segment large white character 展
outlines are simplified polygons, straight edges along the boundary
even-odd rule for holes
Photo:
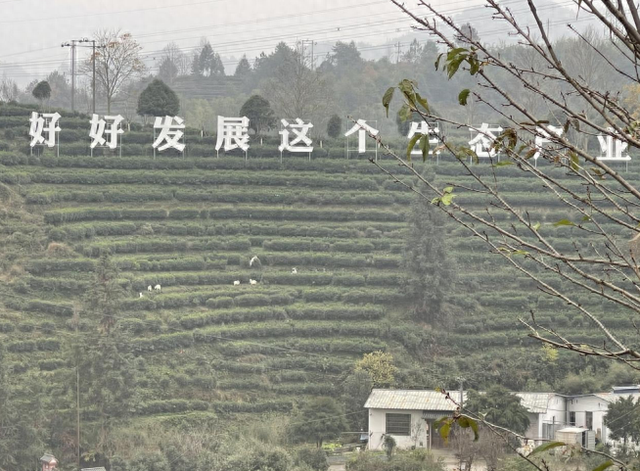
[[[469,128],[470,131],[479,132],[469,143],[471,148],[479,158],[491,158],[495,157],[497,153],[493,145],[494,142],[497,136],[493,133],[499,133],[504,130],[500,127],[490,128],[488,123],[484,123],[478,128]]]
[[[165,116],[164,118],[160,117],[155,117],[154,129],[159,129],[160,131],[155,141],[151,146],[159,151],[163,151],[170,148],[174,148],[180,152],[184,151],[185,145],[179,141],[184,134],[183,130],[185,127],[183,118],[177,117]]]
[[[284,150],[294,153],[310,153],[313,151],[312,140],[306,135],[313,126],[313,123],[306,123],[298,117],[295,122],[290,123],[285,119],[281,119],[281,123],[285,128],[278,133],[282,136],[282,141],[279,147],[280,153]],[[289,128],[295,136],[291,141],[290,139],[290,133]]]
[[[50,148],[56,146],[56,133],[60,131],[60,127],[58,126],[58,122],[61,116],[59,113],[44,113],[40,114],[33,111],[30,120],[30,129],[29,134],[32,138],[30,142],[30,147],[34,147],[36,145],[45,145]],[[47,137],[42,136],[46,131]]]
[[[239,148],[246,152],[249,148],[249,135],[248,131],[249,123],[249,118],[246,117],[234,118],[218,116],[217,131],[216,152],[222,148],[227,152]]]
[[[366,138],[367,132],[374,136],[378,135],[379,131],[372,127],[366,124],[366,120],[358,119],[356,123],[350,130],[345,133],[345,137],[348,137],[358,131],[358,151],[360,155],[366,152]]]
[[[430,137],[428,141],[430,146],[428,154],[433,156],[434,152],[433,150],[435,145],[439,144],[439,139],[436,137],[439,132],[439,128],[436,126],[431,128],[426,121],[419,122],[410,122],[410,129],[407,136],[410,141],[415,135],[419,133],[423,135],[434,136]],[[412,155],[419,155],[423,152],[416,146],[411,152]],[[440,154],[440,150],[436,150],[436,155]]]
[[[124,118],[120,115],[114,116],[105,116],[101,120],[98,114],[93,114],[90,122],[91,126],[89,135],[92,140],[90,146],[92,150],[97,146],[105,146],[105,145],[111,149],[116,149],[118,144],[118,135],[124,133],[124,130],[119,127]],[[109,139],[107,141],[104,137],[105,133],[108,135]],[[107,128],[107,122],[109,122],[109,126]]]
[[[543,149],[542,146],[543,144],[551,142],[550,139],[551,135],[547,131],[542,128],[537,127],[536,130],[536,135],[534,141],[536,152],[533,157],[536,162],[540,155]],[[557,137],[561,137],[563,133],[563,128],[550,125],[546,128]]]
[[[598,139],[601,149],[603,155],[598,157],[597,160],[604,161],[630,161],[631,157],[627,154],[623,156],[623,152],[628,148],[628,143],[611,135],[615,133],[613,128],[606,128],[611,134],[605,136],[598,135]]]

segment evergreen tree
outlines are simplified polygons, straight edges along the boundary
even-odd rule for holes
[[[164,82],[168,83],[172,83],[178,75],[178,67],[170,58],[166,57],[162,62],[159,68],[158,77]]]
[[[244,55],[241,59],[236,68],[234,76],[243,80],[248,78],[251,74],[252,70],[246,55]]]
[[[483,394],[474,391],[470,391],[464,407],[472,413],[484,415],[487,421],[495,425],[506,428],[516,433],[524,435],[530,424],[530,422],[527,409],[521,404],[521,398],[513,394],[507,389],[501,386],[496,385],[491,387]]]
[[[40,102],[41,106],[43,102],[51,97],[51,87],[47,81],[41,81],[35,86],[31,94]]]
[[[162,116],[174,116],[178,114],[180,107],[180,103],[178,98],[174,91],[162,81],[158,79],[154,79],[142,92],[138,100],[137,112],[139,115]]]
[[[603,420],[610,430],[609,438],[616,440],[622,440],[625,448],[629,439],[635,442],[640,441],[640,401],[634,403],[633,395],[628,397],[621,397],[615,402],[609,403],[607,412]]]
[[[327,124],[327,132],[328,136],[334,139],[338,138],[340,136],[342,129],[342,120],[339,115],[335,114],[330,117],[330,118]]]
[[[268,100],[259,95],[253,95],[244,103],[240,111],[240,115],[249,118],[250,122],[249,127],[259,134],[263,131],[274,127],[276,123],[276,119],[274,113]]]
[[[320,397],[307,402],[296,417],[294,417],[290,432],[294,441],[308,441],[313,440],[319,449],[325,440],[336,438],[342,432],[346,429],[346,424],[341,407],[334,399],[327,397]]]
[[[355,371],[345,379],[342,389],[343,391],[343,402],[346,410],[355,412],[361,410],[361,414],[352,414],[347,417],[351,431],[368,430],[368,411],[364,409],[364,405],[370,394],[373,387],[373,382],[370,373],[366,370],[360,369]]]
[[[445,242],[444,220],[438,209],[421,198],[416,198],[411,205],[408,234],[403,259],[403,266],[406,272],[407,279],[405,284],[407,293],[414,304],[415,313],[418,318],[428,322],[432,322],[442,318],[442,309],[447,295],[455,281],[455,269],[452,262],[448,257]]]

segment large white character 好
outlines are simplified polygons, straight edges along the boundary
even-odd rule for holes
[[[499,133],[503,131],[502,127],[490,128],[488,123],[482,123],[481,128],[469,128],[470,131],[477,131],[478,133],[469,143],[471,148],[479,158],[491,158],[495,157],[497,153],[493,145],[493,144],[497,136],[493,132]]]
[[[239,148],[246,152],[249,148],[249,135],[248,130],[249,122],[249,118],[246,117],[234,118],[218,116],[217,131],[216,151],[219,151],[222,147],[226,153],[227,152]]]
[[[366,138],[367,132],[375,136],[380,132],[367,124],[366,125],[366,120],[358,119],[356,123],[350,130],[345,133],[345,138],[353,134],[357,131],[358,133],[358,152],[361,154],[366,152]]]
[[[542,128],[537,127],[536,130],[536,134],[534,141],[536,152],[533,156],[536,162],[543,150],[542,145],[545,143],[549,143],[551,135],[547,131]],[[563,128],[549,125],[547,127],[549,131],[558,137],[561,137],[563,133]]]
[[[184,134],[183,130],[185,127],[183,118],[177,117],[165,116],[164,118],[160,117],[155,117],[154,129],[161,129],[155,141],[151,146],[159,151],[163,151],[172,147],[182,153],[185,147],[184,143],[179,142]],[[163,141],[164,145],[160,145]]]
[[[439,128],[436,126],[432,128],[426,121],[419,122],[410,122],[410,129],[407,136],[410,141],[417,133],[424,135],[434,136],[428,139],[430,146],[428,154],[433,155],[434,154],[433,150],[434,146],[438,144],[439,140],[436,136],[439,132]],[[422,153],[421,150],[414,147],[411,152],[412,155],[419,155]],[[436,155],[440,154],[440,150],[436,150]]]
[[[105,116],[102,120],[97,114],[93,114],[90,122],[91,128],[89,135],[92,140],[90,145],[91,149],[95,148],[97,146],[105,146],[105,144],[111,149],[116,149],[118,144],[118,135],[124,133],[124,130],[119,127],[124,118],[120,115],[114,116]],[[105,133],[109,136],[108,141],[103,137]],[[107,129],[107,121],[109,121],[109,126]]]
[[[618,138],[615,138],[611,135],[603,136],[599,135],[598,139],[602,152],[604,155],[597,157],[597,160],[604,161],[629,161],[632,159],[628,154],[623,156],[623,152],[627,149],[628,143]],[[614,135],[614,129],[609,127],[607,130]]]
[[[56,144],[56,132],[60,132],[60,128],[58,125],[58,121],[61,116],[59,113],[44,113],[40,114],[33,111],[30,120],[30,128],[29,135],[33,138],[30,142],[30,147],[41,144],[50,147],[54,147]],[[42,136],[46,131],[47,137]]]
[[[306,123],[298,117],[294,123],[290,123],[285,119],[281,119],[281,123],[285,128],[278,133],[282,136],[282,141],[279,147],[280,153],[284,150],[294,153],[309,153],[313,151],[312,140],[306,135],[313,126],[313,123]],[[290,128],[295,136],[290,142]],[[304,145],[299,145],[301,143]]]

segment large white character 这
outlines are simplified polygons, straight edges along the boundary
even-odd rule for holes
[[[239,148],[246,152],[249,148],[249,136],[248,132],[249,122],[249,118],[246,117],[234,118],[218,116],[217,131],[216,151],[219,151],[223,147],[225,152],[227,152]]]
[[[30,147],[41,144],[50,147],[54,147],[56,144],[56,132],[60,132],[60,127],[58,126],[58,122],[61,116],[59,113],[44,113],[40,114],[34,111],[31,115],[30,122],[30,127],[29,134],[32,138],[30,142]],[[47,137],[42,136],[46,131]]]
[[[185,128],[184,121],[182,118],[178,117],[165,116],[164,118],[160,117],[155,117],[154,129],[161,129],[155,141],[151,146],[159,151],[163,151],[172,147],[182,153],[185,147],[184,143],[179,142],[184,134],[182,130]],[[164,145],[160,145],[163,141]]]
[[[629,161],[632,159],[628,154],[623,156],[623,152],[627,149],[628,143],[618,138],[614,138],[612,134],[605,136],[598,135],[598,140],[601,148],[602,156],[599,156],[595,159],[602,161]],[[610,127],[606,130],[615,135],[614,129]]]
[[[434,145],[436,145],[441,141],[436,137],[439,132],[439,128],[436,126],[432,128],[426,121],[422,121],[418,122],[410,122],[410,129],[407,136],[410,141],[418,132],[419,134],[431,136],[428,141],[430,145],[428,154],[433,156],[434,152]],[[421,150],[414,147],[411,152],[412,155],[419,155],[422,153]],[[440,155],[440,150],[436,150],[436,155]]]
[[[90,122],[91,128],[89,135],[92,140],[90,147],[92,149],[99,145],[103,146],[107,145],[110,149],[116,149],[118,142],[118,135],[124,133],[124,130],[119,127],[124,118],[120,115],[114,116],[105,116],[102,120],[97,114],[93,114]],[[103,137],[105,133],[110,137],[108,141]],[[107,129],[107,121],[109,121],[109,126]]]
[[[358,133],[358,152],[361,154],[366,152],[366,138],[367,132],[375,136],[380,132],[367,124],[366,125],[366,120],[358,119],[355,124],[350,130],[345,133],[345,138],[353,134],[357,131]]]
[[[534,141],[536,152],[533,156],[534,160],[537,161],[543,149],[542,144],[551,142],[550,137],[552,136],[545,129],[537,127],[536,130],[536,135]],[[557,137],[561,137],[563,133],[563,128],[549,125],[547,127],[549,131]]]
[[[502,127],[490,128],[488,123],[482,123],[481,128],[469,128],[470,131],[477,131],[478,133],[469,143],[470,147],[476,154],[479,158],[491,158],[495,157],[497,153],[493,145],[494,142],[497,136],[493,133],[495,132],[499,133],[503,131]]]
[[[278,133],[282,136],[282,141],[279,147],[280,153],[284,150],[294,153],[309,153],[313,151],[312,140],[306,135],[313,126],[313,123],[306,123],[298,117],[294,123],[290,123],[285,119],[281,119],[281,123],[285,128]],[[290,128],[295,136],[290,142]],[[299,145],[301,143],[304,145]]]

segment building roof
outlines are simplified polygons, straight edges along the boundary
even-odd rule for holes
[[[521,404],[531,413],[539,414],[546,413],[548,408],[549,402],[555,394],[553,393],[539,393],[520,392],[514,394],[521,398]]]
[[[370,409],[391,409],[414,410],[447,411],[454,411],[457,406],[442,393],[434,390],[401,390],[379,389],[373,389],[363,408]],[[450,393],[453,400],[459,401],[459,393],[455,391]],[[462,396],[466,399],[466,391]]]
[[[40,459],[41,462],[50,463],[53,461],[57,461],[53,454],[48,453],[44,453],[42,457]]]
[[[556,431],[562,433],[582,433],[588,430],[588,429],[580,427],[567,427]]]

